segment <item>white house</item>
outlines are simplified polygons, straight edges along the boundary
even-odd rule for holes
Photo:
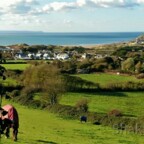
[[[27,60],[32,59],[30,58],[25,54],[21,53],[17,53],[15,56],[16,59],[23,59]]]
[[[61,60],[59,59],[64,60],[65,60],[69,58],[69,55],[66,53],[61,53],[56,55],[56,59]]]
[[[30,59],[35,59],[35,54],[33,53],[29,53],[28,56]]]
[[[82,56],[83,59],[86,59],[87,58],[87,54],[85,52]]]
[[[83,53],[81,57],[84,59],[89,58],[92,56],[90,54],[84,53],[84,55]]]
[[[38,53],[34,56],[36,56],[36,59],[41,59],[42,58],[42,54],[40,53]]]
[[[96,60],[97,59],[100,59],[104,57],[103,55],[99,54],[95,55]]]
[[[43,59],[47,60],[45,59],[51,59],[51,58],[48,53],[44,53],[43,55]]]

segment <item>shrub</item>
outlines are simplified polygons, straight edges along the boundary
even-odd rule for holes
[[[114,109],[108,112],[108,116],[111,116],[118,117],[122,116],[122,112],[120,110]]]
[[[144,73],[141,73],[137,75],[136,78],[141,79],[143,79],[144,77]]]
[[[35,89],[34,88],[30,86],[31,87],[26,87],[21,91],[20,96],[15,97],[15,100],[21,103],[22,104],[26,105],[30,103],[31,100],[32,102],[34,95]]]
[[[88,100],[86,99],[82,99],[77,102],[75,108],[76,106],[77,110],[84,112],[87,112],[88,110]]]
[[[12,98],[16,97],[20,95],[20,91],[18,90],[13,90],[12,92],[8,92],[8,95]]]

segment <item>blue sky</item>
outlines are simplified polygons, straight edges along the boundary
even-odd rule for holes
[[[34,31],[57,32],[122,32],[126,31],[130,32],[137,31],[144,31],[144,0],[5,0],[1,0],[0,5],[0,30],[23,30]]]

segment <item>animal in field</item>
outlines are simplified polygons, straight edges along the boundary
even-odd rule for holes
[[[18,130],[19,126],[19,118],[18,113],[14,106],[8,104],[8,105],[3,106],[2,108],[3,110],[1,119],[2,119],[2,124],[1,126],[2,132],[5,131],[7,132],[5,133],[7,138],[11,137],[10,136],[10,128],[12,129],[13,133],[13,140],[16,141],[17,141]],[[5,114],[3,114],[4,113],[5,111]]]
[[[0,118],[0,136],[1,138],[1,134],[5,134],[7,137],[8,133],[7,128],[11,126],[12,125],[12,121],[11,120],[6,118],[4,119]],[[6,133],[3,132],[7,131],[6,132]]]
[[[117,130],[118,133],[122,133],[125,129],[126,131],[126,125],[123,123],[119,123],[114,125],[113,124],[113,128],[116,130]]]
[[[80,119],[81,122],[87,122],[87,117],[85,116],[81,116]]]

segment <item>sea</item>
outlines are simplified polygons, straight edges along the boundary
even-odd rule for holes
[[[113,43],[126,42],[134,40],[134,39],[143,34],[144,34],[144,32],[84,32],[76,33],[78,32],[70,33],[57,33],[39,32],[24,32],[26,31],[18,32],[16,30],[16,32],[0,31],[0,45],[3,46],[7,46],[17,44],[22,44],[24,43],[30,45],[75,45],[79,46],[90,45],[109,44]]]

